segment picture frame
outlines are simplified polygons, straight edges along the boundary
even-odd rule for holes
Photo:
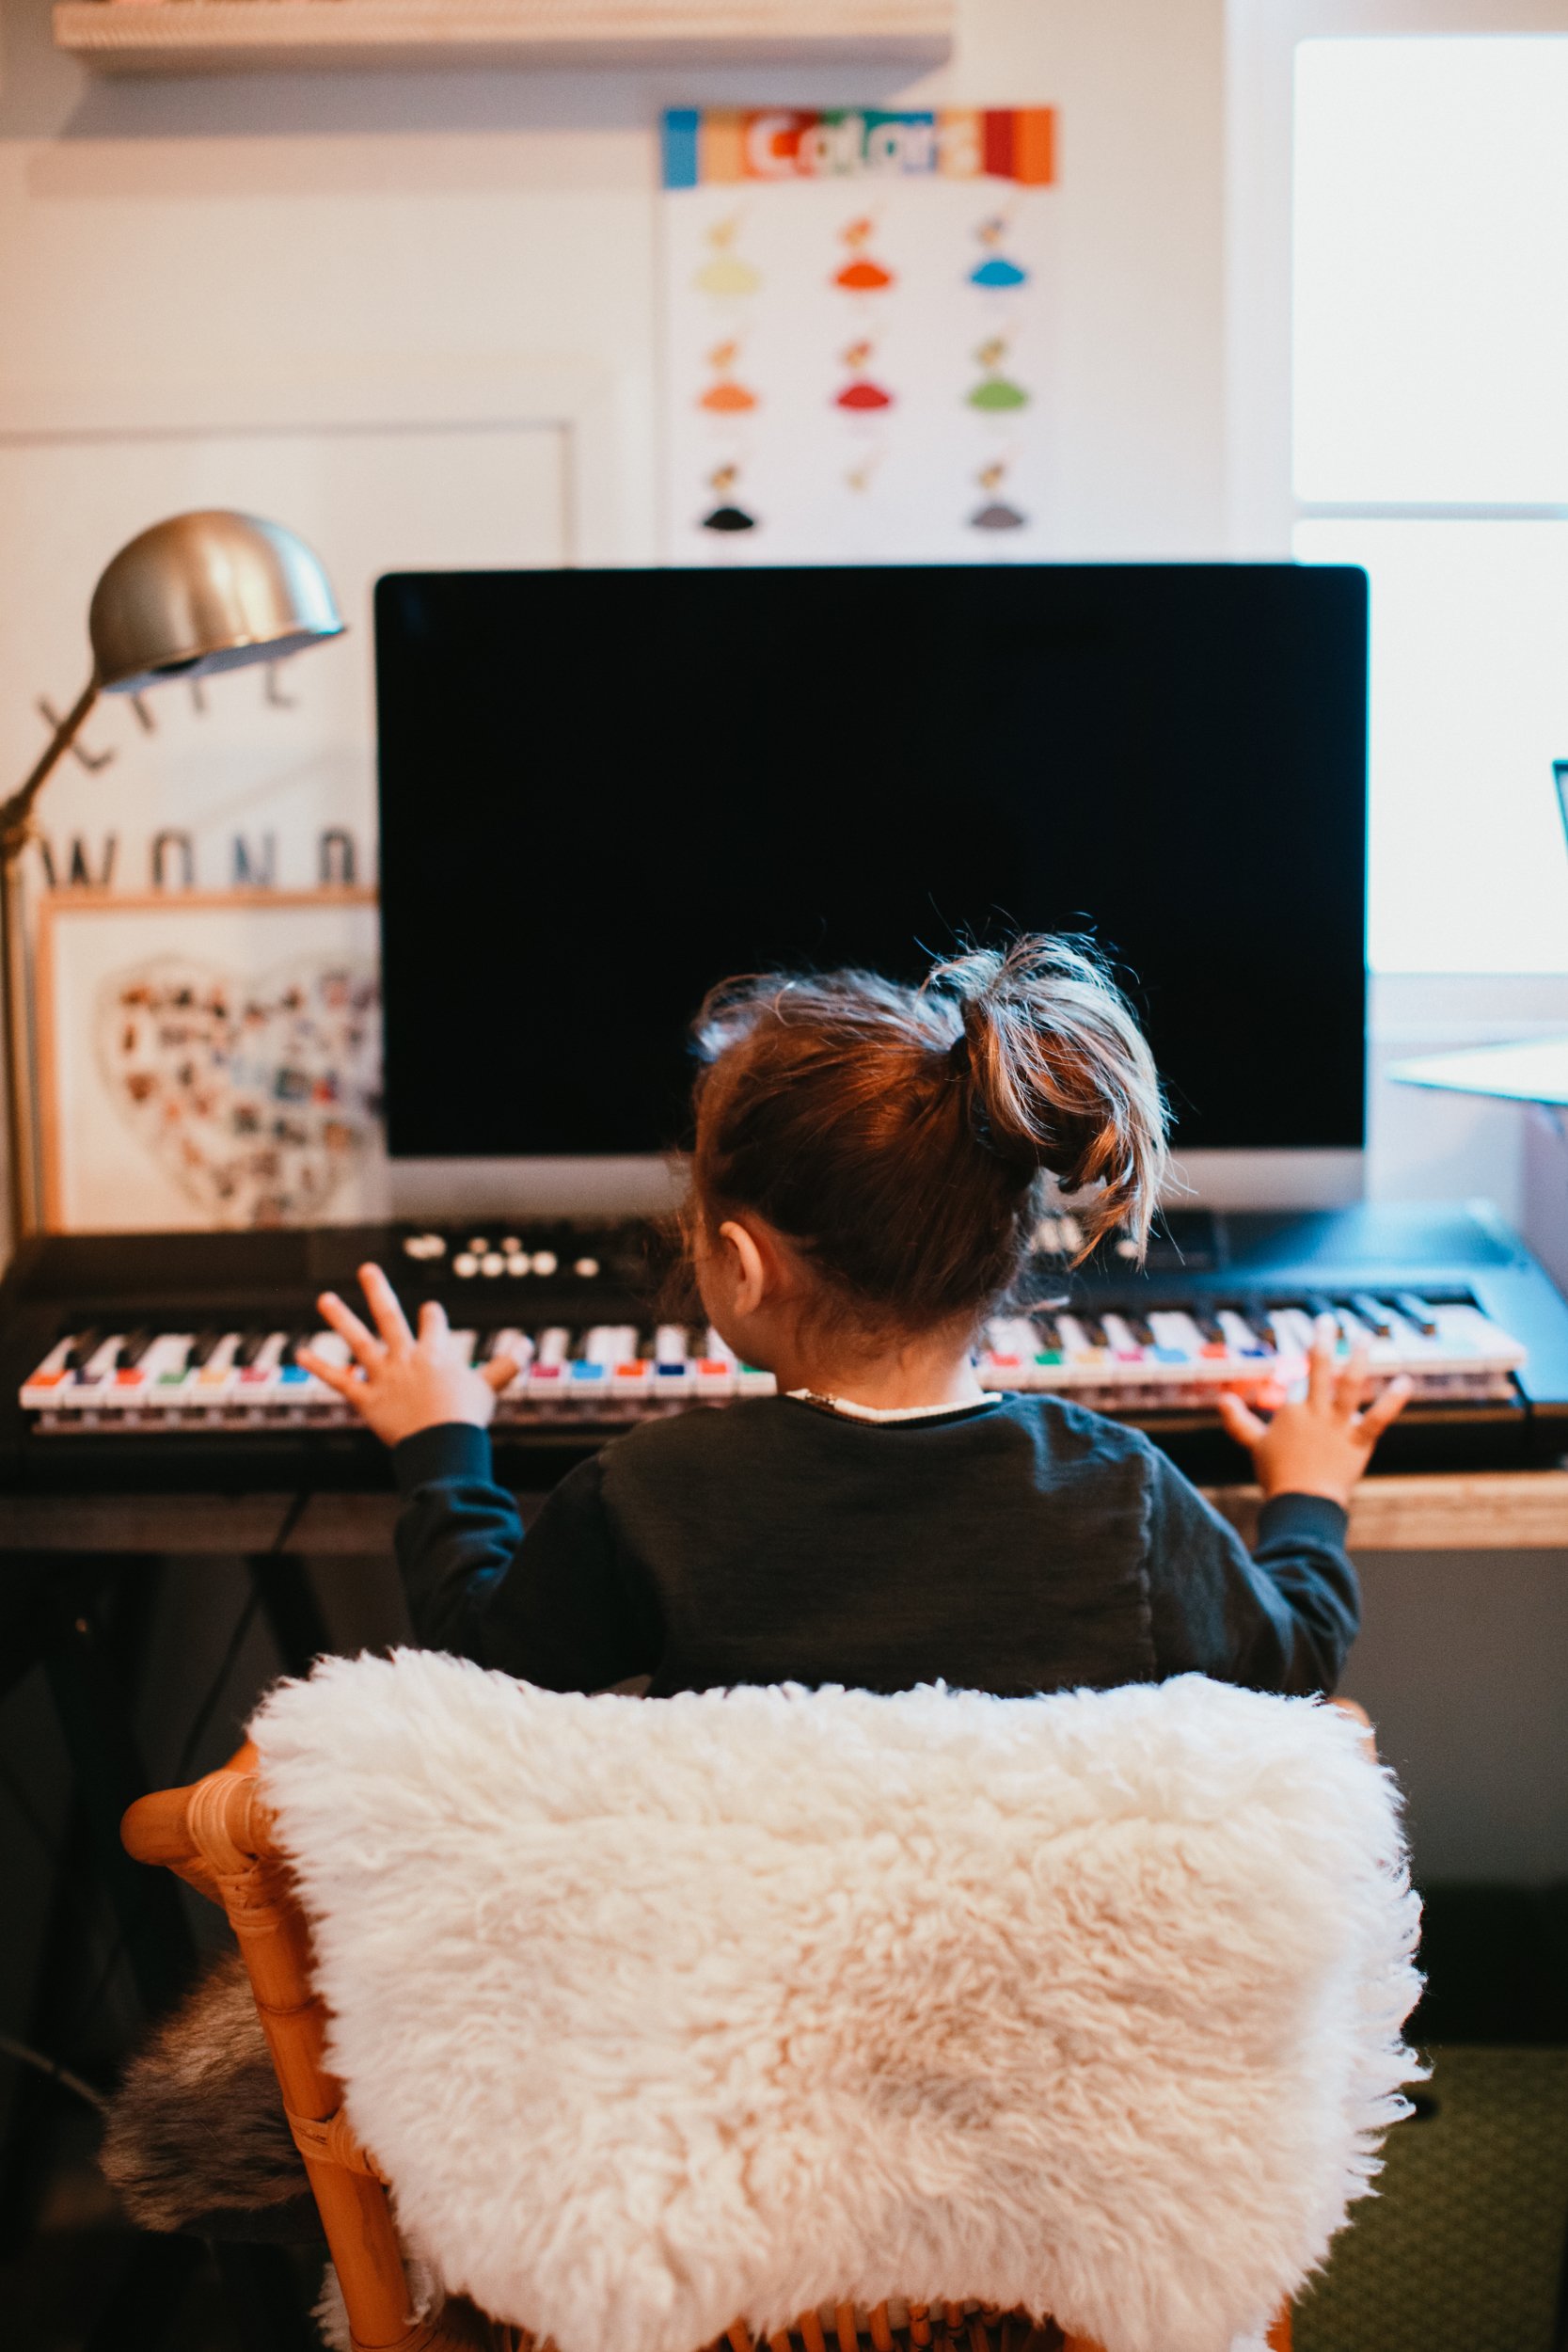
[[[344,885],[300,891],[262,888],[121,892],[78,886],[47,893],[38,906],[34,977],[44,1222],[51,1232],[237,1229],[368,1219],[386,1213],[388,1180],[381,1116],[379,947],[374,888]]]

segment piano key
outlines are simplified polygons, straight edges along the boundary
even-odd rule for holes
[[[1437,1337],[1438,1327],[1432,1310],[1422,1298],[1407,1290],[1394,1295],[1394,1303],[1404,1317],[1426,1339]]]
[[[638,1332],[633,1326],[594,1326],[587,1330],[580,1343],[581,1356],[588,1361],[610,1368],[638,1355]]]
[[[62,1367],[72,1375],[80,1373],[83,1368],[97,1353],[103,1344],[103,1335],[101,1327],[89,1327],[68,1343]]]
[[[236,1368],[243,1371],[253,1368],[270,1335],[264,1327],[247,1330],[240,1336],[232,1359]]]
[[[102,1390],[113,1374],[122,1335],[112,1333],[105,1338],[101,1338],[97,1346],[78,1364],[72,1379],[73,1402],[84,1402],[86,1397]]]
[[[1232,1356],[1257,1367],[1273,1360],[1276,1352],[1272,1326],[1260,1329],[1263,1320],[1260,1314],[1255,1318],[1244,1317],[1235,1309],[1222,1308],[1217,1311],[1217,1320]]]
[[[58,1391],[70,1386],[71,1375],[67,1367],[67,1359],[73,1342],[69,1336],[58,1341],[23,1384],[19,1400],[24,1410],[53,1410],[59,1402]]]
[[[1363,1325],[1379,1340],[1392,1337],[1392,1329],[1388,1317],[1380,1301],[1369,1292],[1354,1293],[1349,1303]]]
[[[224,1341],[225,1335],[219,1327],[204,1328],[193,1335],[187,1355],[187,1369],[197,1371],[205,1365],[213,1354]]]

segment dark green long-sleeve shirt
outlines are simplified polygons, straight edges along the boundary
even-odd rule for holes
[[[1359,1622],[1358,1583],[1344,1549],[1345,1512],[1327,1499],[1285,1494],[1265,1504],[1254,1553],[1141,1432],[1057,1399],[1012,1396],[916,1422],[864,1422],[793,1398],[759,1399],[641,1425],[570,1472],[525,1537],[515,1499],[493,1482],[487,1434],[455,1422],[422,1431],[394,1450],[395,1472],[406,1504],[395,1539],[419,1638],[553,1688],[592,1690],[646,1675],[655,1694],[741,1683],[835,1683],[889,1692],[933,1680],[1007,1695],[1154,1678],[1192,1670],[1269,1692],[1332,1691]]]

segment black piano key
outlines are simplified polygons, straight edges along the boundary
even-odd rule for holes
[[[1141,1347],[1153,1348],[1159,1343],[1150,1325],[1145,1318],[1129,1315],[1123,1318],[1133,1339]]]
[[[1392,1329],[1387,1313],[1381,1301],[1370,1293],[1354,1294],[1349,1303],[1351,1309],[1359,1320],[1380,1339],[1390,1338]]]
[[[1081,1327],[1091,1345],[1102,1349],[1109,1349],[1111,1344],[1109,1337],[1102,1323],[1096,1317],[1081,1312],[1077,1318]]]
[[[264,1327],[245,1329],[241,1334],[232,1358],[234,1368],[245,1369],[253,1366],[265,1345],[271,1333]]]
[[[78,1375],[103,1343],[105,1335],[100,1327],[91,1327],[74,1338],[64,1360],[64,1370]]]
[[[189,1371],[198,1370],[206,1365],[220,1344],[225,1335],[220,1328],[211,1327],[198,1332],[194,1335],[187,1352],[185,1369]]]
[[[126,1370],[134,1369],[142,1359],[158,1335],[150,1327],[141,1327],[125,1337],[117,1352],[117,1368]]]
[[[1270,1354],[1277,1353],[1277,1343],[1274,1327],[1267,1311],[1260,1303],[1254,1301],[1233,1311],[1255,1344]]]
[[[1215,1316],[1206,1310],[1194,1306],[1184,1310],[1205,1342],[1211,1344],[1228,1345],[1227,1338],[1224,1328]]]
[[[1395,1293],[1394,1302],[1399,1311],[1425,1337],[1436,1337],[1438,1327],[1426,1302],[1415,1294],[1407,1292]]]

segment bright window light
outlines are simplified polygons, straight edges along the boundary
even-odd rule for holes
[[[1294,157],[1294,476],[1298,499],[1332,503],[1568,503],[1568,36],[1411,37],[1310,40],[1297,49]]]
[[[1568,969],[1568,853],[1554,795],[1552,760],[1568,757],[1568,521],[1331,519],[1300,522],[1294,550],[1302,561],[1364,564],[1370,578],[1370,789],[1369,961],[1375,970],[1489,973],[1550,972]]]

